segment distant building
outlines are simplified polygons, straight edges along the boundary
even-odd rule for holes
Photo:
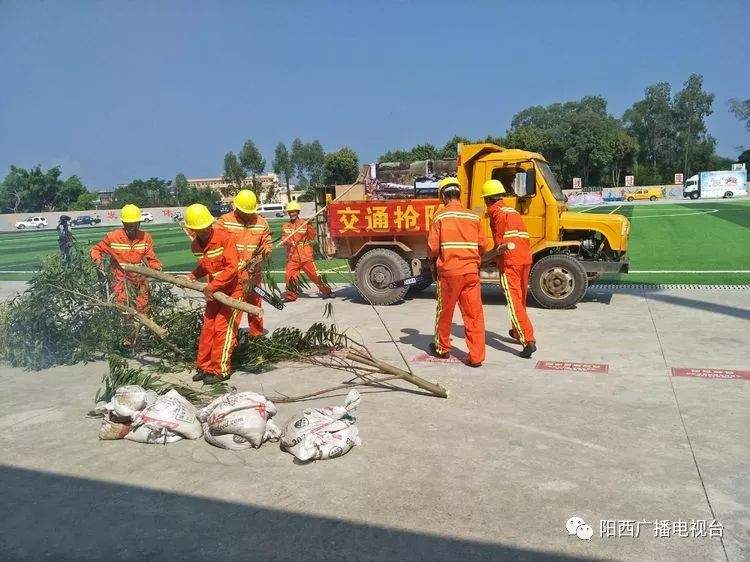
[[[261,198],[265,202],[265,195],[271,190],[275,193],[274,199],[276,200],[280,194],[280,184],[278,176],[274,173],[270,173],[256,176],[256,181],[260,182]],[[203,178],[187,179],[188,184],[197,188],[210,188],[218,191],[231,187],[229,183],[225,181],[223,177],[214,177],[212,178]],[[252,188],[252,177],[247,177],[243,183],[243,187]],[[230,199],[228,196],[223,199]]]
[[[114,190],[109,190],[106,189],[102,190],[97,190],[98,199],[97,202],[97,206],[105,207],[111,205],[115,200]]]

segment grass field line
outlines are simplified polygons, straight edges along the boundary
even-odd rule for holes
[[[639,215],[631,217],[631,219],[629,220],[648,218],[680,217],[683,217],[693,215],[697,215],[710,214],[719,212],[719,209],[708,209],[700,211],[694,211],[683,213],[660,214],[652,215],[647,215],[643,216]]]
[[[607,214],[612,214],[614,213],[622,207],[622,205],[619,205],[614,209],[608,212],[610,213]]]
[[[750,270],[630,270],[629,273],[638,274],[714,274],[718,273],[725,274],[750,274]]]

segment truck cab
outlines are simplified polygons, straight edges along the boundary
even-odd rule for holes
[[[530,237],[534,261],[530,282],[530,293],[539,304],[548,308],[568,308],[580,301],[587,289],[589,281],[604,273],[628,273],[628,261],[626,255],[630,224],[624,216],[610,214],[576,213],[568,211],[567,200],[544,157],[536,153],[483,143],[459,145],[456,171],[462,190],[462,203],[480,217],[489,240],[491,233],[481,189],[487,179],[496,179],[502,182],[508,194],[504,203],[517,209],[523,218]],[[395,219],[405,213],[404,209],[412,209],[416,216],[414,228],[405,230],[398,227],[399,222],[380,232],[363,230],[364,236],[353,237],[351,232],[344,232],[336,215],[355,210],[352,203],[344,201],[329,204],[330,247],[336,257],[346,257],[357,278],[357,288],[366,299],[375,304],[392,304],[404,298],[407,288],[390,289],[388,285],[395,280],[429,271],[426,239],[430,220],[440,202],[435,199],[415,199],[411,204],[407,201],[370,201],[357,207],[365,216],[377,207],[387,214],[392,206]],[[500,276],[495,263],[486,263],[480,272],[481,282],[499,284]],[[425,288],[429,283],[407,289],[414,291]]]

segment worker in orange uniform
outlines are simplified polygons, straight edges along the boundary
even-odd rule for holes
[[[270,255],[272,248],[270,229],[267,220],[256,212],[258,206],[256,194],[250,190],[245,189],[238,192],[234,199],[234,210],[221,216],[217,221],[217,226],[229,232],[233,237],[239,258],[239,280],[243,288],[245,301],[257,307],[262,307],[262,300],[260,296],[253,292],[251,288],[262,285],[262,262]],[[248,319],[250,337],[263,335],[263,316],[254,316]],[[259,258],[256,265],[247,267],[253,258]]]
[[[214,299],[213,294],[218,291],[239,300],[243,299],[243,289],[237,272],[240,259],[234,237],[226,229],[214,227],[214,218],[203,204],[192,204],[185,210],[185,225],[191,232],[193,238],[191,249],[198,261],[196,267],[187,277],[192,280],[207,278],[207,284],[203,292],[207,301],[199,341],[196,361],[197,373],[193,377],[194,382],[202,380],[206,384],[212,384],[228,379],[230,375],[232,354],[237,343],[237,333],[241,315],[240,311],[222,304]]]
[[[498,180],[487,180],[482,188],[494,241],[499,250],[497,259],[497,263],[501,276],[501,285],[506,299],[512,325],[510,336],[521,343],[523,347],[520,356],[529,359],[537,348],[532,324],[527,313],[526,303],[530,272],[532,263],[532,256],[529,238],[523,219],[516,209],[506,204],[502,197],[506,192],[502,183]]]
[[[471,212],[460,203],[460,184],[454,176],[439,181],[439,196],[445,205],[444,209],[435,215],[429,231],[428,242],[430,256],[436,260],[437,276],[437,301],[435,342],[430,345],[431,354],[441,358],[448,358],[451,347],[451,327],[454,310],[457,302],[465,325],[465,335],[469,352],[466,365],[480,367],[485,358],[485,329],[479,272],[480,261],[487,241],[480,225],[480,217]]]
[[[323,294],[323,299],[332,296],[332,289],[319,276],[314,262],[313,245],[316,237],[314,227],[307,221],[299,218],[301,210],[299,203],[292,201],[287,204],[286,208],[290,221],[282,225],[282,242],[287,252],[287,261],[285,274],[286,292],[286,302],[292,302],[297,300],[296,285],[301,271],[305,273]]]
[[[114,277],[113,292],[115,301],[124,304],[129,304],[129,290],[134,293],[134,307],[143,314],[149,314],[149,282],[143,275],[125,272],[119,264],[145,264],[154,269],[162,269],[162,264],[155,254],[154,245],[151,235],[139,229],[142,220],[140,208],[132,204],[127,204],[120,210],[120,217],[123,227],[106,233],[102,240],[92,247],[90,254],[97,267],[101,268],[103,255],[107,254],[112,258],[111,265]],[[130,337],[123,341],[124,347],[129,347],[134,343]]]

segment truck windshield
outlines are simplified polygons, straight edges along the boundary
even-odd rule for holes
[[[560,187],[555,177],[548,164],[544,162],[536,161],[536,164],[541,172],[547,184],[550,188],[555,199],[562,202],[567,202],[567,198]]]

